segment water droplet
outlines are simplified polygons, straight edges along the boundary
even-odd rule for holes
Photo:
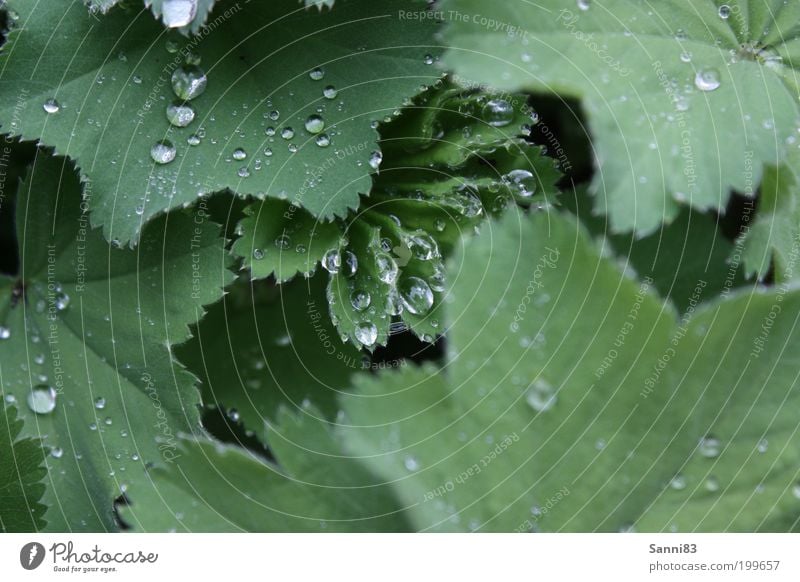
[[[520,169],[509,172],[506,176],[507,180],[512,186],[517,194],[524,198],[529,198],[536,192],[537,186],[537,181],[535,175],[529,171]]]
[[[241,148],[237,148],[232,154],[234,159],[238,161],[240,161],[246,159],[247,155],[247,153]]]
[[[716,458],[720,453],[721,444],[718,439],[710,435],[707,435],[701,439],[698,446],[698,450],[701,455],[707,458]]]
[[[509,102],[502,99],[492,99],[483,106],[482,113],[483,120],[493,127],[503,127],[508,125],[513,121],[514,115],[514,110],[512,106]]]
[[[436,219],[434,223],[434,228],[435,228],[437,232],[442,232],[445,230],[446,226],[446,222],[442,219]]]
[[[718,12],[720,19],[721,17],[724,21],[728,19],[731,13],[731,9],[729,5],[724,4],[719,6]]]
[[[343,272],[345,276],[352,277],[357,272],[358,266],[358,260],[356,256],[353,252],[349,250],[345,250],[344,255],[344,260],[343,262],[344,268]]]
[[[287,250],[291,247],[292,243],[291,242],[291,238],[287,234],[283,234],[275,239],[274,243],[277,248],[281,250]]]
[[[378,170],[383,160],[382,152],[378,151],[373,151],[370,155],[369,160],[369,164],[374,170]]]
[[[295,153],[298,151],[298,147],[297,145],[292,143],[288,145],[288,151],[291,153]]]
[[[669,487],[674,490],[682,490],[686,488],[687,484],[685,477],[681,474],[677,474],[671,479],[669,483]]]
[[[529,387],[526,393],[526,403],[537,412],[545,412],[553,408],[557,401],[557,396],[556,391],[550,383],[545,380],[540,378],[533,382]]]
[[[695,77],[695,86],[702,91],[712,91],[717,89],[721,84],[719,72],[715,69],[705,69],[698,71]]]
[[[435,61],[434,57],[430,54],[426,54],[423,60],[424,64],[429,65],[433,65]]]
[[[793,485],[792,489],[792,493],[793,495],[796,499],[800,499],[800,482],[798,482]]]
[[[398,290],[402,299],[404,307],[412,314],[417,315],[424,315],[430,310],[434,302],[434,296],[428,284],[423,280],[417,277],[405,277],[400,283]]]
[[[45,385],[38,385],[33,388],[27,397],[27,404],[32,411],[38,414],[49,414],[55,409],[56,403],[57,393],[52,387]]]
[[[589,10],[591,6],[591,0],[577,0],[577,6],[580,10],[585,11]]]
[[[321,263],[324,269],[331,274],[337,274],[341,266],[341,255],[337,249],[331,249],[326,252],[322,259]]]
[[[157,164],[167,164],[174,160],[176,156],[176,149],[170,140],[160,140],[153,145],[150,152],[151,157]]]
[[[439,249],[435,240],[428,234],[422,230],[418,230],[411,234],[404,237],[404,244],[411,253],[414,258],[423,261],[428,261],[439,256]]]
[[[428,279],[429,285],[433,291],[442,292],[446,289],[446,274],[444,266],[441,262],[434,265],[434,272]]]
[[[356,325],[355,330],[355,337],[361,344],[368,347],[373,345],[377,342],[378,331],[376,325],[370,322],[366,321]]]
[[[718,479],[713,476],[709,476],[705,482],[705,489],[710,492],[715,492],[719,490],[720,486]]]
[[[237,174],[240,178],[246,178],[250,176],[250,172],[248,168],[246,167],[242,167],[238,169]]]
[[[335,99],[338,95],[338,91],[333,85],[329,85],[324,88],[323,92],[323,96],[327,99]]]
[[[58,291],[55,296],[55,306],[58,311],[65,311],[69,306],[71,301],[70,297],[66,293],[62,291]]]
[[[691,62],[692,58],[692,53],[687,51],[683,51],[680,56],[680,60],[685,63],[687,63]]]
[[[404,467],[409,471],[417,471],[420,467],[418,460],[413,456],[410,455],[405,457],[404,462]]]
[[[240,414],[236,408],[231,408],[228,412],[228,416],[231,421],[235,422],[239,422],[240,418]]]
[[[285,128],[281,130],[281,137],[286,140],[292,139],[295,135],[294,130],[290,127],[285,127]]]
[[[6,340],[10,338],[11,337],[11,333],[10,329],[4,326],[0,326],[0,340]]]
[[[764,438],[758,442],[757,449],[759,453],[766,453],[768,449],[768,440]]]
[[[263,250],[259,248],[255,248],[253,251],[252,255],[254,259],[259,261],[264,259],[265,254]]]
[[[179,127],[186,127],[195,119],[195,110],[187,103],[176,101],[167,106],[166,111],[167,120],[174,126]]]
[[[313,134],[317,134],[321,132],[325,127],[325,123],[323,119],[318,115],[312,115],[307,118],[305,124],[305,128],[309,133]]]
[[[357,290],[352,292],[350,299],[353,309],[360,312],[366,310],[371,303],[371,296],[368,292],[364,291]]]
[[[376,256],[376,263],[378,278],[383,282],[387,284],[392,285],[396,282],[399,270],[399,267],[392,257],[385,253],[378,253]]]
[[[315,142],[317,146],[322,147],[327,147],[331,144],[330,139],[328,135],[323,133],[316,137],[316,138]]]
[[[199,96],[206,90],[207,84],[207,78],[205,73],[200,67],[193,65],[189,65],[178,68],[173,72],[171,80],[173,89],[178,98],[184,101],[189,101]]]
[[[189,25],[195,17],[197,12],[197,0],[164,0],[162,3],[162,18],[165,25],[169,28],[177,28]]]
[[[54,458],[58,459],[62,457],[63,455],[63,451],[64,450],[59,447],[55,447],[50,451],[50,455]]]
[[[44,102],[43,107],[44,111],[49,114],[54,114],[60,112],[60,104],[53,98],[49,98]]]
[[[312,80],[317,81],[324,79],[325,73],[323,69],[318,67],[309,72],[309,76]]]
[[[97,397],[95,401],[94,405],[96,409],[104,409],[106,405],[106,400],[102,397]]]

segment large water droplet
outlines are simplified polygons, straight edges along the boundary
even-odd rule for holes
[[[338,95],[338,91],[333,85],[329,85],[324,88],[323,92],[323,96],[327,99],[335,99]]]
[[[367,291],[356,290],[352,292],[350,299],[351,303],[354,310],[361,312],[367,309],[371,303],[371,296]]]
[[[170,28],[177,28],[189,25],[195,17],[197,12],[197,0],[164,0],[162,4],[162,18],[165,25]]]
[[[50,451],[50,455],[54,458],[58,459],[62,457],[63,455],[63,451],[64,450],[59,447],[55,447]]]
[[[396,282],[399,270],[398,266],[392,257],[385,253],[378,253],[376,256],[376,261],[377,273],[380,280],[385,283],[391,285]]]
[[[508,125],[513,121],[514,115],[514,110],[512,106],[509,102],[502,99],[492,99],[485,104],[482,110],[482,118],[490,125],[496,127],[503,127]]]
[[[404,238],[404,243],[414,258],[423,261],[428,261],[439,256],[439,251],[437,243],[429,234],[421,230],[418,230]]]
[[[60,104],[53,98],[49,98],[43,103],[43,108],[46,113],[51,114],[58,113],[60,110]]]
[[[328,135],[323,133],[323,134],[318,135],[315,140],[316,145],[323,148],[329,146],[331,142],[330,143],[330,139]]]
[[[371,346],[375,344],[377,340],[378,332],[377,327],[372,322],[365,321],[356,325],[355,330],[355,336],[358,341],[365,346]]]
[[[698,71],[695,77],[695,86],[702,91],[712,91],[717,89],[721,83],[719,72],[715,69],[705,69]]]
[[[324,269],[332,274],[337,274],[341,266],[341,255],[337,249],[332,249],[327,251],[323,257],[321,262]]]
[[[533,382],[529,387],[525,396],[527,404],[537,412],[544,412],[553,408],[557,401],[557,396],[556,391],[550,383],[545,380],[540,378]]]
[[[508,173],[506,177],[516,193],[520,196],[526,198],[533,196],[537,188],[537,181],[535,175],[529,171],[521,169],[517,169]]]
[[[353,252],[349,250],[345,250],[344,254],[343,267],[343,274],[348,277],[352,277],[357,272],[358,266],[358,260],[356,256]]]
[[[106,401],[103,397],[99,397],[95,399],[95,404],[94,404],[96,409],[104,409],[106,405]]]
[[[188,65],[174,70],[171,80],[173,89],[178,98],[184,101],[189,101],[199,96],[206,90],[207,84],[207,78],[205,73],[200,67],[192,65]]]
[[[241,148],[236,148],[238,149],[235,149],[232,155],[235,160],[240,161],[246,159],[247,155],[247,154],[245,150]]]
[[[318,115],[312,115],[307,118],[305,123],[305,127],[308,132],[312,134],[317,134],[321,132],[325,127],[325,123],[323,119]]]
[[[38,385],[33,388],[27,397],[27,404],[32,411],[38,414],[49,414],[55,409],[56,403],[57,393],[52,387],[45,385]]]
[[[433,293],[427,283],[423,280],[417,277],[407,277],[400,281],[399,290],[405,309],[415,315],[423,315],[429,311],[433,305],[434,301]]]
[[[168,140],[160,140],[153,145],[150,152],[151,157],[157,164],[167,164],[174,160],[176,156],[176,150],[173,144]]]
[[[725,4],[719,6],[718,12],[720,19],[721,17],[724,21],[728,19],[731,13],[731,9],[729,5]]]
[[[286,140],[292,139],[295,135],[294,130],[290,127],[286,127],[281,130],[281,137]]]
[[[323,69],[318,67],[309,72],[309,76],[312,80],[317,81],[324,79],[325,73]]]
[[[174,126],[179,127],[186,127],[195,119],[195,110],[187,103],[176,101],[167,106],[166,111],[167,120]]]

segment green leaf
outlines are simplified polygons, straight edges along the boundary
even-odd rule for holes
[[[451,299],[446,305],[449,329],[447,359],[442,369],[430,365],[355,379],[356,392],[339,397],[345,414],[338,418],[331,450],[305,427],[285,438],[270,437],[278,457],[284,445],[301,452],[286,465],[319,469],[313,484],[330,485],[332,472],[314,455],[321,450],[336,459],[357,460],[373,477],[364,483],[388,483],[395,502],[384,505],[386,513],[404,507],[403,517],[414,531],[629,531],[795,531],[800,518],[799,442],[794,411],[800,401],[797,377],[800,291],[751,291],[680,315],[653,295],[650,284],[632,279],[601,253],[575,220],[545,211],[528,216],[509,212],[501,222],[492,224],[492,236],[474,238],[450,265]],[[184,478],[173,466],[159,473],[160,483],[226,481],[202,494],[222,516],[234,511],[244,514],[245,500],[227,501],[236,489],[250,492],[245,475],[228,468],[223,457],[210,456],[211,445],[187,445],[203,449],[205,469]],[[242,527],[261,530],[273,527],[307,529],[265,515]],[[294,502],[283,487],[258,491],[273,507]],[[319,513],[328,515],[362,494],[351,492]],[[176,527],[162,509],[158,529]],[[176,506],[187,515],[203,512],[184,503]],[[310,444],[293,440],[306,433]],[[772,322],[765,336],[764,321]]]
[[[537,3],[495,2],[488,6],[480,0],[446,0],[439,6],[444,15],[459,14],[448,23],[444,32],[448,49],[443,63],[469,81],[486,83],[505,91],[525,90],[581,98],[592,136],[597,168],[592,184],[597,209],[609,215],[613,231],[653,232],[661,222],[674,220],[684,202],[698,209],[724,209],[731,189],[753,195],[764,166],[784,159],[800,113],[796,72],[800,6],[780,0],[727,2],[731,9],[727,19],[719,17],[719,1],[675,0],[647,4],[632,0],[592,0],[585,10],[561,0],[546,0]]]
[[[328,293],[331,316],[341,334],[357,346],[371,348],[386,343],[394,325],[408,327],[426,342],[443,332],[440,306],[445,286],[445,261],[463,236],[477,227],[488,216],[501,214],[512,203],[543,205],[556,198],[555,182],[560,178],[555,161],[544,156],[541,148],[528,145],[524,139],[535,120],[524,95],[495,96],[460,89],[447,82],[420,96],[395,119],[388,118],[382,127],[380,146],[384,154],[371,193],[357,213],[334,223],[320,223],[305,211],[284,201],[269,200],[254,204],[240,225],[242,235],[233,248],[257,278],[274,274],[282,282],[298,273],[312,273],[320,262],[331,274]]]
[[[75,160],[86,181],[93,183],[92,224],[103,225],[108,240],[135,241],[145,221],[169,209],[195,201],[198,195],[229,189],[241,195],[289,198],[326,220],[345,215],[370,189],[370,153],[377,149],[377,132],[370,125],[440,76],[425,55],[436,55],[433,21],[398,22],[398,10],[426,4],[397,0],[378,3],[361,0],[342,1],[336,9],[318,14],[304,10],[295,0],[241,3],[219,2],[202,35],[189,39],[164,34],[163,27],[143,12],[133,15],[121,8],[112,9],[98,22],[79,4],[14,2],[7,5],[18,12],[22,26],[14,29],[2,51],[0,82],[0,118],[4,132],[38,140]],[[176,71],[197,72],[185,60],[199,63],[207,78],[207,90],[189,102],[197,117],[186,127],[173,127],[167,119],[166,108],[176,99],[171,80]],[[321,115],[330,144],[324,148],[315,143],[320,136],[304,129],[309,116]],[[150,154],[163,161],[171,158],[172,148],[156,146],[165,139],[174,146],[175,160],[163,164],[155,163]],[[329,85],[339,92],[331,100],[322,94]]]
[[[571,193],[563,193],[560,198],[566,207],[576,214],[602,247],[616,257],[621,268],[633,272],[639,280],[649,279],[662,298],[670,300],[681,314],[701,302],[714,300],[721,295],[725,296],[740,286],[744,281],[741,257],[737,257],[734,251],[739,249],[719,230],[716,217],[685,208],[671,224],[664,224],[655,232],[645,237],[639,237],[634,234],[611,234],[607,216],[595,216],[591,211],[591,202],[585,187],[579,187]]]
[[[41,531],[46,525],[43,518],[46,508],[40,501],[45,490],[45,486],[42,482],[47,473],[44,461],[44,451],[40,440],[32,438],[19,438],[24,423],[17,418],[17,409],[12,406],[7,406],[2,409],[0,416],[0,533]]]
[[[365,366],[359,353],[352,347],[342,343],[327,314],[327,304],[324,290],[327,279],[317,276],[308,280],[300,279],[275,287],[257,283],[241,283],[233,287],[223,301],[212,308],[196,329],[194,338],[176,349],[175,353],[179,361],[202,380],[203,402],[208,405],[220,405],[228,411],[235,410],[245,427],[262,435],[265,422],[276,419],[279,405],[298,409],[310,400],[328,418],[333,419],[337,411],[336,397],[340,392],[349,388],[351,375]]]
[[[312,409],[295,416],[285,413],[271,431],[271,441],[278,465],[260,460],[239,449],[203,441],[183,441],[180,456],[173,467],[156,469],[152,475],[158,492],[132,497],[132,505],[121,512],[124,519],[130,511],[136,511],[139,531],[248,531],[252,532],[389,531],[407,531],[408,527],[388,485],[376,480],[357,460],[340,456],[341,442],[328,427],[313,418],[317,413]]]
[[[800,180],[797,173],[800,168],[800,153],[795,149],[787,162],[779,166],[767,166],[761,187],[758,208],[751,225],[749,221],[752,209],[748,215],[748,222],[738,242],[743,246],[742,259],[747,277],[757,276],[759,281],[764,280],[772,269],[776,282],[784,282],[798,278],[800,270],[797,265],[800,239]]]
[[[0,279],[0,324],[9,330],[9,338],[0,342],[0,360],[3,364],[2,392],[28,405],[20,408],[24,437],[41,437],[55,453],[45,499],[49,531],[103,531],[116,529],[112,501],[124,491],[151,487],[143,465],[175,456],[177,432],[199,432],[199,397],[194,377],[172,359],[171,347],[189,338],[188,325],[203,316],[203,306],[219,299],[233,275],[225,268],[230,262],[217,226],[208,222],[201,203],[194,212],[172,213],[153,222],[144,231],[139,252],[113,248],[104,241],[100,232],[90,230],[85,209],[90,190],[82,195],[78,179],[70,164],[40,151],[17,199],[17,227],[21,264],[19,277]]]

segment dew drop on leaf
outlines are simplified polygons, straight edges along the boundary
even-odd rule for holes
[[[53,98],[49,98],[44,102],[43,107],[44,111],[49,114],[54,114],[60,112],[60,104]]]
[[[537,180],[533,173],[527,170],[521,169],[517,169],[510,172],[506,177],[518,195],[524,198],[529,198],[536,192],[537,186]]]
[[[337,274],[341,266],[341,255],[337,249],[331,249],[326,252],[321,261],[323,267],[329,274]]]
[[[259,261],[264,259],[265,254],[263,250],[259,248],[255,248],[253,251],[252,255],[254,259]]]
[[[318,68],[313,69],[309,74],[309,76],[312,80],[317,81],[321,80],[324,78],[325,74],[323,69],[318,67]]]
[[[240,161],[246,159],[247,155],[247,153],[241,148],[237,148],[233,153],[233,158],[238,161]]]
[[[193,65],[188,65],[179,68],[174,71],[171,78],[172,86],[175,93],[178,98],[184,101],[189,101],[198,97],[206,90],[207,84],[207,78],[205,73],[200,67]]]
[[[716,458],[720,453],[721,442],[718,439],[710,435],[707,435],[701,439],[698,446],[698,451],[703,457],[710,458]]]
[[[417,471],[420,467],[418,460],[413,456],[410,455],[405,457],[404,462],[404,467],[409,471]]]
[[[671,489],[680,491],[686,488],[687,484],[685,477],[681,474],[677,474],[670,480],[669,485]]]
[[[177,28],[189,25],[195,17],[197,12],[197,0],[165,0],[162,4],[162,16],[164,24],[169,28]]]
[[[729,5],[725,4],[719,6],[718,12],[720,19],[721,17],[724,21],[728,19],[731,13],[731,9]]]
[[[557,401],[556,391],[550,383],[541,378],[534,381],[529,387],[525,396],[527,404],[537,412],[544,412],[553,408]]]
[[[424,315],[430,310],[434,302],[434,296],[428,284],[423,280],[414,276],[402,279],[398,289],[403,302],[404,308],[414,315]]]
[[[327,99],[335,99],[338,95],[338,91],[333,85],[329,85],[324,88],[323,92],[323,96]]]
[[[360,312],[366,310],[370,306],[371,302],[371,296],[367,291],[356,290],[352,292],[350,299],[351,303],[354,310]]]
[[[63,455],[63,451],[64,450],[59,447],[55,447],[50,451],[50,455],[54,458],[58,459],[62,457]]]
[[[283,234],[276,238],[274,243],[277,248],[281,250],[288,250],[291,246],[291,238],[287,234]]]
[[[103,397],[99,397],[95,399],[95,401],[94,405],[96,409],[104,409],[106,405],[106,401]]]
[[[174,126],[179,127],[186,127],[195,119],[195,111],[189,104],[178,101],[176,101],[167,106],[166,111],[167,120]]]
[[[504,127],[508,125],[513,121],[514,115],[514,110],[510,103],[502,99],[492,99],[483,106],[482,113],[483,120],[493,127]]]
[[[153,145],[150,152],[151,158],[158,164],[167,164],[174,160],[176,156],[176,149],[170,140],[160,140]]]
[[[375,344],[377,340],[378,332],[376,325],[371,322],[365,321],[357,324],[355,328],[355,336],[358,341],[365,346],[371,346]]]
[[[313,134],[317,134],[324,130],[325,124],[324,120],[318,115],[312,115],[307,118],[305,124],[305,128],[309,133]]]
[[[369,160],[369,164],[374,170],[378,170],[383,160],[382,152],[378,151],[373,151],[370,155]]]
[[[698,71],[695,77],[695,86],[702,91],[715,91],[721,84],[719,72],[715,69],[703,69]]]
[[[323,148],[329,146],[331,142],[330,143],[330,139],[328,135],[323,133],[323,134],[318,135],[315,140],[316,145]]]
[[[292,139],[295,135],[294,130],[290,127],[285,127],[281,132],[281,137],[286,140]]]
[[[10,329],[4,326],[0,326],[0,340],[6,340],[10,338],[11,337],[11,333]]]
[[[383,282],[390,285],[394,284],[396,282],[399,270],[398,266],[392,257],[385,253],[378,253],[376,256],[376,263],[378,278]]]
[[[51,413],[55,409],[56,403],[57,393],[52,387],[45,385],[38,385],[33,388],[27,397],[27,403],[30,409],[34,412],[42,415]]]

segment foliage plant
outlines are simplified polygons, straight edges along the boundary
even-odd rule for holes
[[[800,150],[800,3],[781,0],[503,0],[271,0],[257,3],[227,0],[6,0],[0,70],[0,532],[478,531],[797,531],[800,527],[800,327]]]

